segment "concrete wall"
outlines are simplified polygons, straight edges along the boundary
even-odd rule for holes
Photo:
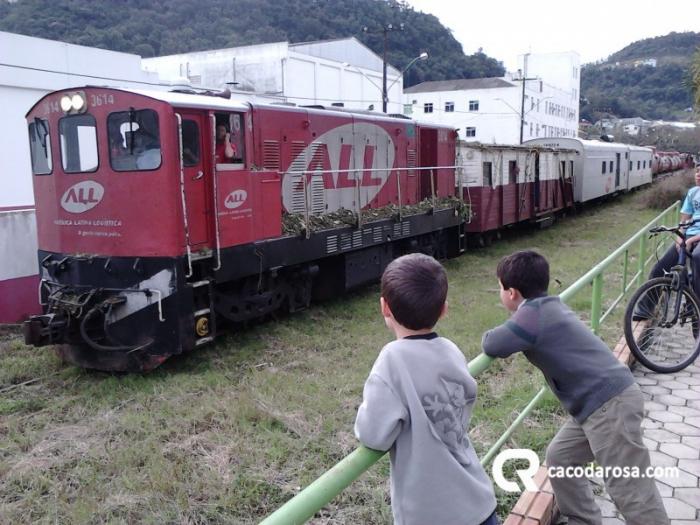
[[[40,313],[37,288],[39,280],[38,274],[36,221],[34,209],[24,210],[0,211],[0,323],[12,323],[19,322],[28,315]]]

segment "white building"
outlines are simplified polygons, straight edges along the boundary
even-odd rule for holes
[[[237,90],[236,94],[257,93],[280,101],[304,105],[342,106],[353,109],[371,109],[380,112],[382,108],[382,59],[355,38],[294,44],[282,42],[189,53],[144,59],[143,64],[145,69],[159,74],[162,79],[172,80],[186,78],[192,85],[216,89],[232,88]],[[400,113],[403,83],[400,71],[391,66],[387,66],[388,113]]]
[[[404,114],[418,120],[447,125],[457,128],[461,139],[486,143],[517,144],[523,141],[540,137],[576,137],[578,132],[580,81],[580,59],[576,52],[566,53],[530,54],[520,56],[520,73],[499,78],[463,79],[425,82],[404,90]]]

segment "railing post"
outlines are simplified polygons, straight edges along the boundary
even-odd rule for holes
[[[639,255],[638,268],[639,274],[637,278],[637,285],[640,286],[644,283],[646,278],[645,275],[646,251],[646,247],[647,241],[646,234],[644,234],[640,237],[639,248]]]
[[[602,299],[603,277],[602,273],[598,273],[594,278],[593,283],[592,297],[591,314],[591,330],[597,335],[599,330],[602,305]]]
[[[623,265],[622,288],[621,293],[625,293],[627,289],[628,277],[629,255],[629,250],[625,250],[624,254]]]

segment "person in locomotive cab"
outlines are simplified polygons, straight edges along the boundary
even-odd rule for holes
[[[557,505],[570,525],[602,525],[602,516],[587,478],[576,473],[577,467],[584,467],[594,460],[604,470],[606,489],[629,525],[668,525],[669,521],[654,478],[649,476],[650,454],[643,440],[642,424],[644,405],[644,397],[629,368],[618,361],[606,344],[597,336],[556,296],[548,296],[549,264],[543,256],[533,251],[521,251],[502,258],[497,267],[501,302],[512,315],[507,322],[483,334],[482,345],[485,355],[496,358],[505,358],[519,351],[542,372],[551,389],[571,416],[555,436],[546,451],[546,462]]]
[[[231,144],[231,136],[225,124],[217,124],[216,131],[216,138],[215,159],[216,163],[225,163],[232,162],[237,155],[235,144]]]
[[[447,275],[441,264],[431,257],[423,254],[411,254],[400,257],[388,265],[381,279],[380,309],[386,324],[397,339],[384,346],[374,364],[364,386],[362,402],[357,413],[354,431],[361,443],[373,450],[390,451],[391,505],[396,525],[423,525],[430,523],[445,525],[498,525],[494,489],[468,438],[467,429],[476,397],[476,382],[469,373],[464,355],[455,344],[433,332],[434,326],[447,310]]]

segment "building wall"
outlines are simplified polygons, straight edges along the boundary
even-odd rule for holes
[[[561,53],[527,54],[519,56],[520,68],[525,78],[535,77],[539,80],[526,81],[525,98],[525,109],[526,133],[524,139],[544,137],[578,137],[580,86],[580,56],[574,52],[563,52]],[[530,124],[534,130],[530,134]]]
[[[523,140],[546,137],[578,137],[580,82],[580,64],[578,53],[568,53],[528,54],[520,57],[522,76],[535,79],[525,82],[524,98],[521,76],[517,74],[509,74],[503,79],[515,85],[507,88],[473,89],[456,92],[404,93],[404,114],[420,120],[453,126],[459,128],[459,135],[462,140],[504,144],[519,144],[522,111],[524,115],[522,126],[523,130]],[[479,111],[470,111],[468,105],[469,100],[479,100]],[[433,113],[424,113],[424,103],[433,103]],[[476,128],[474,136],[468,136],[466,130],[469,126]],[[446,111],[446,102],[454,102],[454,111]]]
[[[480,89],[456,91],[418,93],[408,93],[404,95],[404,114],[419,121],[447,125],[458,129],[460,139],[468,141],[477,141],[485,143],[517,144],[519,140],[519,104],[520,98],[518,90],[515,86],[504,88]],[[478,109],[470,109],[470,102],[478,102]],[[432,112],[426,112],[426,104],[432,104]],[[452,104],[452,112],[447,109],[447,104]],[[473,132],[467,130],[473,127]]]
[[[367,110],[371,104],[376,112],[382,109],[382,82],[381,59],[354,38],[340,41],[322,42],[294,45],[284,42],[143,59],[144,68],[172,81],[188,79],[193,85],[214,89],[231,88],[235,96],[244,100],[281,101],[304,105],[323,105],[342,104],[347,108]],[[389,100],[388,113],[401,113],[402,78],[396,69],[389,67],[387,77]]]

